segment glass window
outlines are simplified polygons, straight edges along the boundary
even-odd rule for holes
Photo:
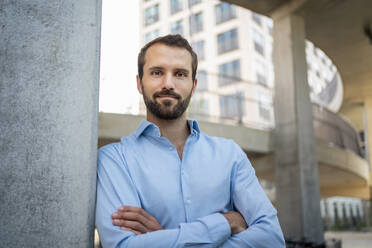
[[[220,54],[224,53],[228,51],[234,50],[238,48],[238,31],[235,27],[235,29],[230,30],[220,34],[217,36],[218,50],[218,54]]]
[[[184,21],[180,20],[178,21],[177,21],[171,24],[171,33],[174,34],[178,34],[183,35],[183,22]]]
[[[190,45],[192,45],[192,47],[198,56],[199,61],[200,60],[204,60],[205,56],[204,49],[204,40],[199,40],[201,41],[194,42]]]
[[[257,83],[267,86],[267,69],[264,63],[261,61],[257,59],[255,61],[256,76],[257,78]]]
[[[192,34],[197,33],[203,30],[203,16],[202,12],[200,12],[195,14],[194,14],[190,16],[190,33]]]
[[[264,39],[262,35],[257,31],[254,29],[252,29],[252,34],[254,43],[254,47],[257,52],[262,55],[264,55]]]
[[[191,7],[199,3],[201,3],[201,0],[188,0],[188,4],[190,8]]]
[[[178,12],[182,10],[183,8],[183,4],[182,0],[170,0],[170,13],[173,14]]]
[[[157,29],[152,31],[151,31],[145,34],[145,40],[144,38],[145,43],[147,43],[156,38],[159,37],[159,30]]]
[[[207,75],[206,71],[202,70],[204,71],[199,71],[197,75],[197,87],[196,89],[200,91],[207,90],[208,90],[208,86]]]
[[[258,14],[254,12],[252,12],[252,18],[257,24],[261,26],[262,24],[262,19],[261,15]]]
[[[244,111],[244,104],[243,106],[244,101],[244,97],[242,93],[235,93],[237,94],[230,95],[220,96],[219,100],[220,106],[220,113],[221,117],[226,118],[232,118],[237,117],[241,122]]]
[[[215,10],[216,20],[216,24],[218,24],[234,18],[236,17],[236,9],[235,5],[234,5],[224,2],[217,5],[216,4]]]
[[[223,64],[219,65],[218,71],[219,71],[218,79],[218,83],[220,86],[230,84],[237,81],[240,81],[240,60],[236,60]]]
[[[156,22],[159,20],[159,6],[158,4],[151,7],[145,9],[145,24],[146,26]]]
[[[189,108],[190,113],[198,115],[208,115],[209,113],[209,103],[207,99],[203,98],[198,98],[200,99],[194,98],[191,103],[190,106],[190,110]]]
[[[267,121],[270,121],[271,119],[271,100],[268,94],[262,93],[264,92],[258,92],[258,108],[259,116],[263,119]]]
[[[273,31],[273,22],[270,18],[267,23],[269,34],[272,35]]]

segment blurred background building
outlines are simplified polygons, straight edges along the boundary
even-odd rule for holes
[[[272,104],[274,81],[274,72],[272,59],[273,43],[272,33],[273,29],[273,21],[269,18],[229,3],[217,1],[185,0],[142,0],[141,5],[141,35],[140,39],[143,45],[154,38],[171,33],[180,34],[189,40],[198,55],[199,61],[197,91],[188,112],[191,117],[213,121],[221,121],[234,120],[256,128],[274,128],[274,120]],[[306,41],[306,49],[308,68],[308,79],[311,90],[311,97],[312,101],[335,112],[339,110],[342,102],[343,90],[341,79],[331,60],[318,48],[310,42]],[[145,105],[141,103],[141,114],[145,113]]]
[[[273,89],[275,82],[273,59],[273,22],[271,18],[264,16],[230,3],[213,0],[209,1],[195,0],[142,0],[140,4],[140,39],[143,45],[153,39],[166,34],[180,34],[189,40],[198,55],[199,60],[198,75],[198,86],[188,110],[189,117],[210,122],[236,124],[256,129],[269,130],[275,127],[273,104]],[[330,144],[351,150],[360,157],[366,157],[364,141],[365,127],[357,131],[354,126],[339,113],[343,98],[343,86],[340,74],[330,58],[310,41],[306,41],[307,78],[310,88],[310,96],[313,103],[315,135],[318,139]],[[360,225],[361,221],[366,224],[366,214],[368,202],[362,204],[362,200],[358,198],[342,197],[324,198],[321,203],[321,210],[326,228],[342,228]],[[273,201],[275,190],[273,184],[261,177],[261,181]],[[145,115],[145,106],[141,98],[140,113]],[[343,225],[341,220],[350,218],[349,225]],[[323,197],[338,195],[334,193]]]

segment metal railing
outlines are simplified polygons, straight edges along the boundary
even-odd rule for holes
[[[364,157],[364,153],[361,147],[362,147],[357,130],[343,117],[340,114],[334,113],[321,106],[317,104],[313,104],[313,114],[314,134],[316,138],[325,142],[329,144],[345,149],[349,150],[353,152],[361,157]]]
[[[275,123],[273,109],[273,105],[270,101],[264,103],[257,98],[247,97],[242,93],[237,90],[233,91],[230,87],[230,94],[215,91],[201,90],[196,92],[193,97],[189,109],[187,110],[188,118],[211,122],[245,126],[249,128],[264,130],[271,130],[275,128]],[[330,145],[349,150],[364,158],[364,153],[360,139],[357,130],[353,127],[349,121],[339,114],[335,113],[320,105],[314,103],[312,104],[314,133],[316,139],[323,141]],[[252,118],[253,112],[263,115],[265,111],[266,119],[260,117]],[[254,87],[262,87],[265,91],[265,87],[254,83]],[[267,94],[271,94],[271,89],[267,89]],[[267,105],[264,107],[261,105]]]

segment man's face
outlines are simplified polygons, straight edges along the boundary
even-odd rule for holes
[[[179,118],[183,115],[188,106],[194,89],[196,85],[196,81],[192,82],[192,58],[190,53],[184,48],[172,47],[159,43],[151,46],[147,51],[145,57],[145,62],[143,70],[143,77],[141,81],[137,75],[137,87],[139,92],[143,94],[144,101],[147,108],[152,114],[161,119],[172,120]]]

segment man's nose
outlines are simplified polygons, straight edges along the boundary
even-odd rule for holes
[[[174,81],[171,73],[167,73],[163,78],[163,88],[170,89],[174,89],[175,85],[174,86]]]

